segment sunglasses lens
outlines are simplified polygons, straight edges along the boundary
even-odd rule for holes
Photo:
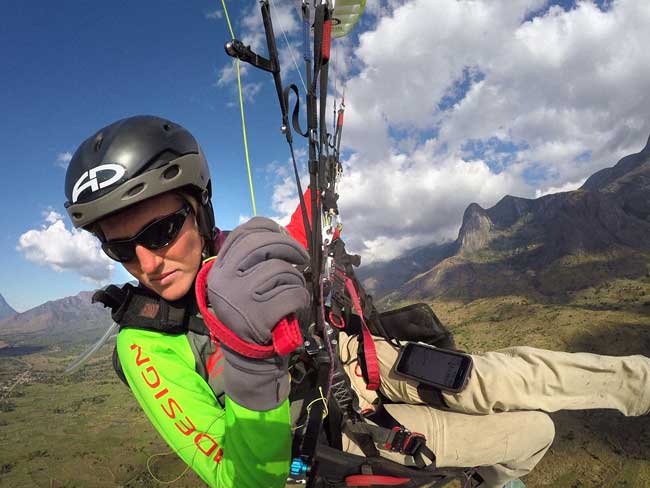
[[[133,259],[135,255],[135,246],[130,243],[103,243],[102,246],[103,251],[112,259],[119,262],[127,262]]]
[[[168,245],[177,238],[187,216],[177,213],[169,216],[151,225],[143,231],[138,240],[145,247],[153,250],[162,248]]]
[[[140,231],[137,235],[130,239],[104,242],[101,247],[110,258],[119,262],[128,262],[135,258],[135,246],[139,244],[151,250],[156,250],[167,246],[175,240],[182,228],[191,208],[186,204],[177,212],[153,222]]]

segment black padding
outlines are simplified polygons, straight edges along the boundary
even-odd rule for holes
[[[184,298],[173,302],[167,301],[148,289],[141,286],[136,287],[128,283],[120,288],[112,285],[103,290],[98,290],[93,296],[93,302],[100,302],[110,309],[112,318],[120,327],[130,327],[151,330],[169,334],[181,334],[187,332],[189,319],[195,311],[195,307],[191,294]]]
[[[428,304],[418,303],[412,305],[382,313],[378,315],[378,321],[371,320],[367,322],[371,333],[377,336],[404,341],[422,342],[442,348],[455,349],[455,343],[452,334],[441,322]],[[352,313],[346,325],[346,332],[355,335],[360,335],[362,331],[360,317]]]
[[[93,295],[91,299],[91,303],[102,303],[106,307],[116,310],[120,307],[126,298],[126,292],[120,287],[111,284],[105,288],[97,290]]]
[[[445,401],[440,389],[433,386],[427,385],[420,383],[417,387],[418,394],[423,401],[430,405],[440,409],[447,409],[448,407]]]

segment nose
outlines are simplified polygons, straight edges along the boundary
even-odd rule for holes
[[[135,253],[138,260],[143,273],[150,274],[154,272],[161,266],[163,262],[163,258],[154,252],[139,244],[137,244],[135,248]]]

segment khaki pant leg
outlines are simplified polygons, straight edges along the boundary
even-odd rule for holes
[[[484,488],[499,488],[509,481],[528,474],[541,459],[554,440],[554,426],[550,418],[542,412],[513,412],[488,415],[473,415],[439,410],[426,406],[418,394],[416,382],[403,380],[393,373],[392,369],[399,352],[383,338],[374,338],[381,375],[381,391],[389,399],[403,404],[386,404],[386,409],[401,423],[411,430],[424,434],[427,439],[427,444],[436,456],[436,464],[440,467],[467,467],[480,466],[479,472],[485,480]],[[369,407],[377,397],[377,393],[367,390],[355,362],[358,346],[357,337],[341,333],[339,339],[341,358],[348,363],[345,368],[353,387],[358,394],[362,408]],[[409,457],[381,450],[382,456],[403,464],[413,464]],[[343,451],[364,455],[360,448],[344,435],[343,440]]]
[[[616,409],[628,417],[646,414],[650,409],[650,359],[640,355],[619,357],[598,355],[587,353],[570,353],[544,350],[528,347],[514,347],[473,356],[474,366],[468,385],[462,392],[456,394],[442,393],[450,409],[459,412],[482,414],[518,410],[541,410],[549,412],[565,409],[569,410],[603,408]]]
[[[473,415],[439,410],[423,405],[389,404],[385,407],[396,419],[411,430],[424,434],[427,440],[427,446],[436,454],[436,465],[440,467],[479,467],[478,471],[486,482],[481,487],[490,488],[499,488],[509,481],[525,475],[530,472],[541,459],[553,441],[554,433],[554,426],[549,416],[541,412],[510,412],[488,415]],[[410,457],[387,451],[380,451],[384,457],[403,464],[413,464]],[[344,451],[362,455],[361,449],[344,435],[343,442]]]
[[[540,410],[552,412],[564,409],[571,410],[603,408],[615,409],[627,416],[645,415],[650,412],[650,358],[640,355],[616,357],[584,353],[571,353],[545,350],[529,347],[512,347],[497,351],[472,355],[474,366],[466,388],[458,394],[443,393],[443,397],[450,409],[459,412],[481,414],[518,410]],[[402,379],[393,373],[392,368],[397,359],[398,351],[383,338],[375,338],[382,381],[381,392],[392,401],[416,404],[425,403],[418,395],[416,382]],[[346,337],[343,341],[355,358],[357,349],[357,337]],[[358,391],[366,389],[360,377],[354,386]]]
[[[398,350],[384,338],[373,336],[379,364],[381,379],[381,392],[391,401],[404,403],[419,404],[425,403],[417,393],[417,382],[404,379],[395,375],[392,369],[398,357]],[[358,369],[356,360],[345,366],[346,372],[351,379],[353,387],[361,398],[362,408],[373,401],[377,397],[376,393],[368,391]],[[357,357],[358,343],[358,336],[349,336],[342,332],[339,337],[339,348],[342,360],[346,362]]]

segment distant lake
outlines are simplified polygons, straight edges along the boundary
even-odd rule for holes
[[[47,348],[44,346],[16,346],[12,347],[8,347],[0,348],[0,357],[9,357],[25,355],[33,354],[41,351]]]

